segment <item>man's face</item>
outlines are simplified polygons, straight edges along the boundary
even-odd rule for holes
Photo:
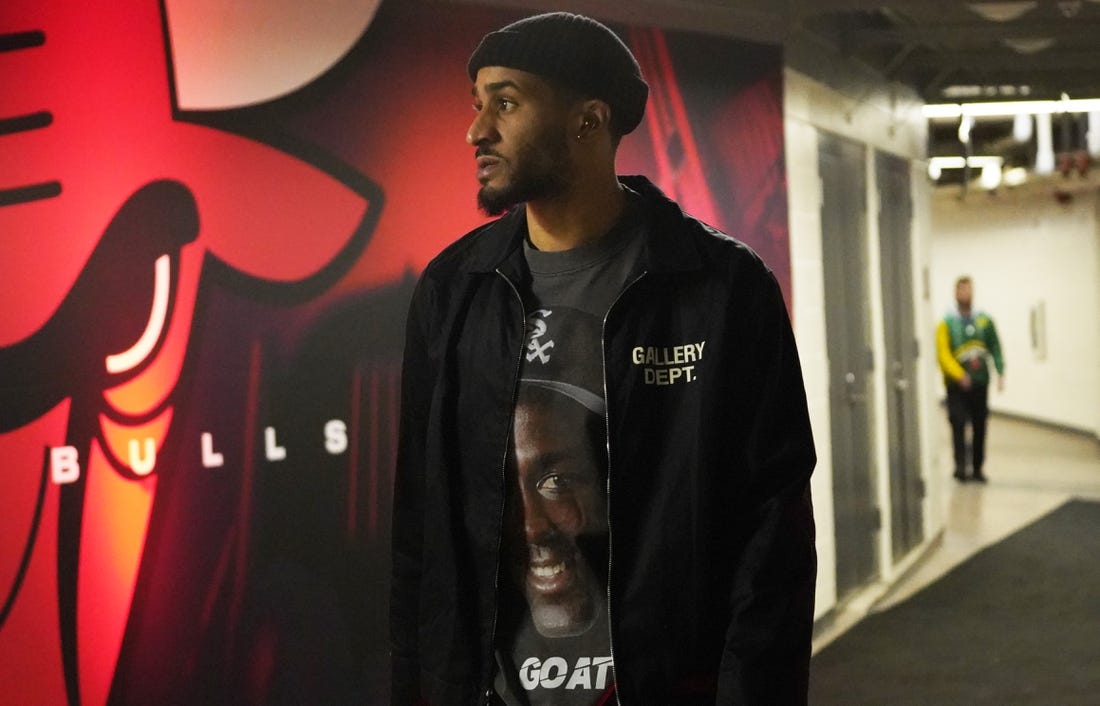
[[[592,415],[577,403],[563,399],[562,404],[521,404],[517,407],[514,427],[517,498],[513,516],[512,576],[525,594],[537,631],[547,638],[580,635],[590,628],[598,616],[604,590],[582,548],[587,547],[595,556],[606,555],[607,529],[605,493],[598,455],[600,446],[590,442],[589,422]],[[523,541],[514,542],[517,533]]]
[[[568,146],[568,105],[549,83],[531,73],[503,67],[489,66],[479,70],[472,90],[476,115],[467,133],[467,142],[476,148],[477,177],[481,185],[478,195],[479,206],[489,215],[496,215],[521,202],[552,198],[564,192],[571,180],[571,162]]]
[[[968,281],[963,281],[956,284],[956,300],[959,307],[965,309],[969,308],[972,303],[972,283]]]

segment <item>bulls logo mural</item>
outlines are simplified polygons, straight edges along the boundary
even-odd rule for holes
[[[388,527],[404,312],[418,271],[451,240],[485,220],[476,210],[473,154],[463,138],[470,116],[465,59],[482,34],[524,14],[476,5],[424,0],[238,3],[227,0],[8,0],[0,5],[0,540],[0,701],[25,704],[300,703],[386,703]],[[619,171],[645,173],[692,211],[761,250],[789,291],[778,51],[739,43],[623,26],[653,89],[645,125],[620,146]]]
[[[172,434],[181,371],[186,366],[199,284],[209,266],[221,267],[262,288],[305,288],[333,278],[364,246],[381,199],[366,179],[345,183],[320,167],[252,140],[178,120],[164,7],[150,2],[5,2],[0,29],[0,74],[6,87],[0,100],[3,164],[0,179],[0,280],[5,304],[0,315],[0,454],[3,458],[1,591],[0,660],[5,691],[14,687],[24,703],[105,703],[114,672],[163,467],[157,457]]]

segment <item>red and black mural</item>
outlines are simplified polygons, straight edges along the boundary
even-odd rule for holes
[[[382,703],[386,702],[389,510],[404,315],[415,277],[435,252],[484,219],[476,210],[473,154],[463,140],[471,113],[465,59],[482,34],[520,16],[516,12],[424,0],[350,0],[320,5],[273,1],[247,12],[230,1],[7,0],[0,8],[0,549],[0,701],[25,704],[272,703]],[[646,174],[689,210],[750,244],[765,257],[790,292],[782,141],[781,54],[774,48],[639,27],[617,27],[636,53],[653,91],[644,124],[621,144],[620,171]]]

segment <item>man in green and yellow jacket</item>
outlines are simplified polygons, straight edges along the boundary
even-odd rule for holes
[[[973,286],[970,277],[962,276],[956,282],[956,309],[948,312],[938,325],[936,339],[938,362],[943,373],[946,387],[948,416],[952,428],[955,468],[954,477],[961,482],[968,480],[967,465],[966,425],[972,425],[971,458],[972,479],[979,482],[987,482],[983,472],[985,436],[988,413],[988,389],[991,375],[990,368],[991,362],[997,373],[998,390],[1004,390],[1004,361],[994,322],[988,314],[972,309]]]

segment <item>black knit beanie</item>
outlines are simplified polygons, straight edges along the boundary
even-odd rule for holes
[[[640,68],[629,48],[605,25],[585,16],[563,12],[554,12],[534,16],[518,21],[486,35],[470,57],[467,68],[470,79],[475,80],[479,69],[486,66],[502,66],[529,72],[555,81],[588,97],[606,101],[612,109],[612,128],[620,135],[628,134],[640,124],[648,95],[648,86],[641,76]]]

